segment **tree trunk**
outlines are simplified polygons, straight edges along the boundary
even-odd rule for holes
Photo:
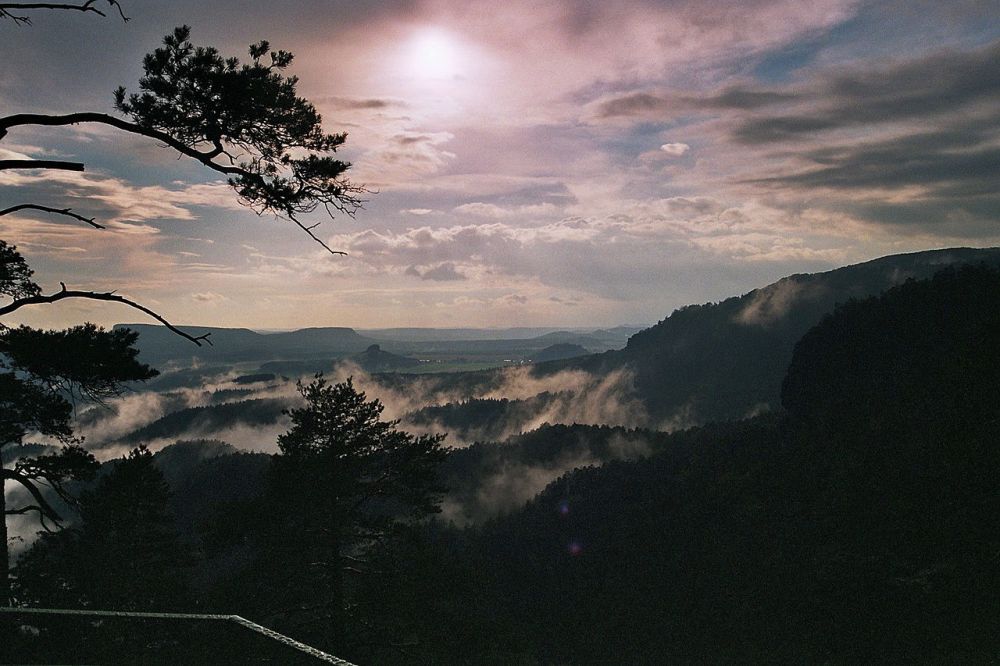
[[[9,571],[8,533],[7,529],[6,518],[5,479],[0,475],[0,605],[7,606],[11,604],[11,597]],[[1,460],[0,462],[0,471],[3,468]]]
[[[332,559],[333,566],[329,569],[328,592],[330,599],[330,613],[326,639],[328,645],[327,649],[337,654],[342,653],[346,643],[346,632],[344,576],[341,566],[340,557],[340,540],[339,535],[331,535],[329,555]]]

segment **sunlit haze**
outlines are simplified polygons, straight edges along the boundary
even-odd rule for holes
[[[411,44],[405,50],[406,58],[409,64],[407,73],[415,79],[428,79],[432,80],[449,79],[458,76],[460,72],[461,58],[453,41],[442,31],[431,28],[419,31],[413,36]]]

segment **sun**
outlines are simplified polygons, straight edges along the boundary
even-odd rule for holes
[[[500,69],[496,60],[484,46],[471,40],[459,30],[453,30],[441,25],[405,25],[400,25],[392,40],[387,41],[378,83],[390,92],[384,93],[407,100],[408,117],[433,118],[455,117],[466,114],[485,105],[490,98],[489,91],[496,87]]]
[[[439,29],[423,29],[414,35],[407,50],[407,68],[413,76],[423,79],[444,79],[460,76],[462,63],[458,47],[454,39],[444,31]]]

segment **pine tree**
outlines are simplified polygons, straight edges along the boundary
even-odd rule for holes
[[[42,536],[20,559],[15,569],[17,595],[20,601],[39,606],[139,611],[176,610],[184,605],[186,598],[183,569],[188,558],[179,538],[169,506],[170,491],[149,450],[139,446],[120,460],[110,463],[111,471],[100,478],[95,487],[80,495],[80,522],[71,528]]]

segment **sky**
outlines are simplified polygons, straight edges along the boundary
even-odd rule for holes
[[[327,131],[349,133],[341,156],[352,163],[349,178],[372,191],[356,217],[307,217],[321,239],[348,256],[330,256],[291,223],[248,211],[216,174],[153,141],[98,126],[14,129],[0,144],[0,158],[61,158],[86,162],[87,172],[0,171],[0,207],[28,202],[71,208],[109,227],[105,231],[33,211],[0,217],[0,237],[19,246],[43,288],[114,289],[155,309],[174,323],[267,329],[330,326],[598,327],[655,323],[679,307],[738,295],[792,273],[821,271],[894,253],[955,246],[1000,245],[1000,0],[892,0],[592,1],[370,0],[334,1],[122,0],[130,22],[70,12],[35,12],[30,27],[0,20],[0,113],[111,111],[115,87],[136,88],[143,57],[176,25],[189,24],[194,42],[245,58],[247,45],[262,39],[293,53],[300,94],[317,105]],[[144,320],[125,306],[66,301],[19,311],[23,322],[47,326]]]

